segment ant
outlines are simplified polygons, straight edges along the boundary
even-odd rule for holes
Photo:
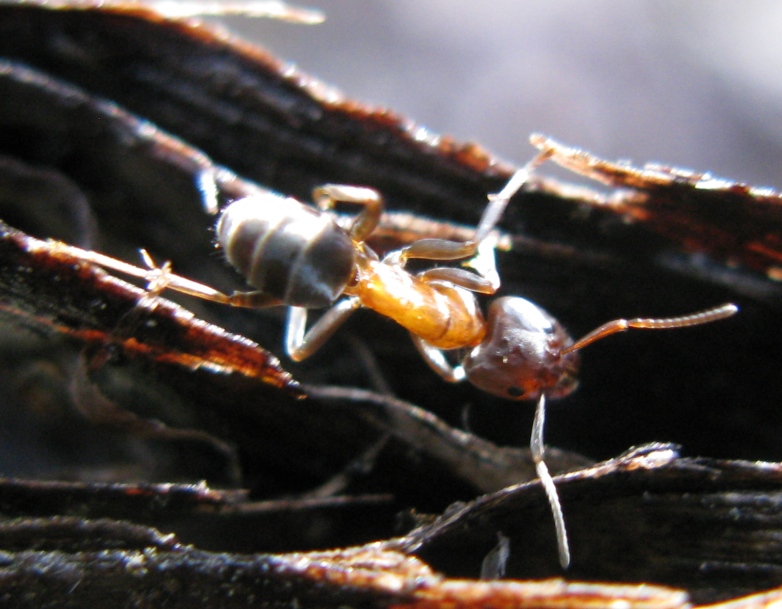
[[[566,396],[576,388],[580,349],[607,336],[630,329],[672,329],[705,324],[730,317],[739,310],[733,303],[689,315],[663,319],[619,319],[607,323],[574,342],[557,320],[537,305],[521,297],[502,297],[492,301],[485,319],[474,294],[494,295],[500,284],[494,261],[495,227],[512,197],[529,182],[533,170],[552,155],[545,150],[514,174],[500,192],[491,196],[471,239],[461,242],[425,237],[380,258],[366,243],[380,221],[383,205],[379,192],[369,188],[343,185],[326,185],[313,190],[316,208],[265,190],[226,205],[215,226],[216,239],[231,264],[255,290],[227,294],[172,274],[169,263],[160,268],[142,251],[148,269],[141,269],[94,253],[86,257],[95,263],[146,279],[153,297],[168,288],[223,304],[254,308],[284,305],[289,307],[284,346],[292,360],[300,361],[315,353],[353,312],[362,307],[371,308],[405,326],[426,363],[447,382],[468,381],[484,391],[506,399],[537,401],[530,444],[533,461],[551,507],[556,530],[560,564],[566,569],[570,562],[569,543],[557,491],[544,459],[543,431],[546,401]],[[404,266],[409,260],[460,261],[477,272],[440,265],[413,275]],[[337,205],[348,203],[363,207],[347,228],[340,227],[329,212]],[[310,329],[306,330],[308,309],[330,307]],[[450,364],[446,351],[464,349],[467,353],[457,365]]]

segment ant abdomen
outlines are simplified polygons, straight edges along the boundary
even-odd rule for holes
[[[575,352],[561,353],[574,342],[559,322],[545,311],[530,301],[519,297],[503,297],[495,300],[489,307],[486,334],[482,342],[468,353],[462,363],[467,378],[472,384],[485,391],[506,399],[523,400],[537,399],[543,394],[551,398],[565,397],[577,387],[577,374],[581,358]]]
[[[330,216],[297,201],[270,192],[239,199],[226,207],[216,225],[217,239],[231,265],[242,274],[251,286],[286,305],[311,308],[325,307],[333,303],[342,293],[355,274],[356,250],[347,232],[333,222]]]

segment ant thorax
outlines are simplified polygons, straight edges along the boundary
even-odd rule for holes
[[[366,259],[359,263],[360,282],[351,292],[357,295],[364,306],[392,319],[416,336],[424,340],[434,348],[447,350],[468,347],[478,344],[486,334],[483,316],[473,293],[445,282],[426,282],[397,265],[390,265],[381,261]]]

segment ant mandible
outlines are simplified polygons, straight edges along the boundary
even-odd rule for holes
[[[705,324],[730,317],[739,310],[733,303],[689,315],[663,319],[620,319],[609,322],[574,342],[558,321],[537,305],[521,297],[502,297],[492,301],[485,320],[474,293],[493,295],[500,286],[494,262],[495,228],[511,198],[528,182],[533,170],[552,155],[546,150],[515,173],[499,193],[491,195],[471,240],[459,242],[433,238],[420,239],[381,258],[365,243],[379,223],[384,204],[374,189],[342,185],[327,185],[314,189],[313,197],[318,209],[267,190],[235,201],[222,211],[216,225],[217,242],[230,262],[256,290],[226,294],[170,273],[170,264],[159,267],[142,251],[148,269],[140,269],[94,253],[90,258],[93,262],[146,279],[153,295],[168,288],[227,305],[256,308],[283,305],[290,307],[284,344],[289,357],[298,362],[315,353],[353,312],[362,307],[371,308],[405,326],[426,363],[447,382],[468,381],[484,391],[511,400],[537,400],[530,445],[533,461],[551,506],[556,530],[560,563],[565,569],[570,563],[569,543],[557,491],[544,459],[543,433],[546,399],[564,397],[576,389],[580,349],[610,335],[630,329],[672,329]],[[404,268],[410,259],[445,261],[467,260],[462,264],[476,270],[438,266],[413,275]],[[357,204],[363,208],[346,230],[339,226],[329,212],[339,203]],[[308,331],[306,327],[308,309],[330,307]],[[457,366],[450,363],[445,352],[457,349],[468,350]]]

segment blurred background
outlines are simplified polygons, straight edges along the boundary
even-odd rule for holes
[[[299,26],[268,20],[223,19],[230,28],[358,100],[394,109],[437,133],[478,142],[505,159],[520,165],[534,154],[526,139],[531,132],[540,132],[612,160],[625,159],[640,165],[652,161],[704,171],[757,185],[782,186],[782,171],[778,162],[782,132],[779,110],[782,99],[782,5],[771,0],[727,1],[631,1],[491,0],[479,2],[467,0],[312,0],[306,5],[324,11],[327,22],[317,26]]]

